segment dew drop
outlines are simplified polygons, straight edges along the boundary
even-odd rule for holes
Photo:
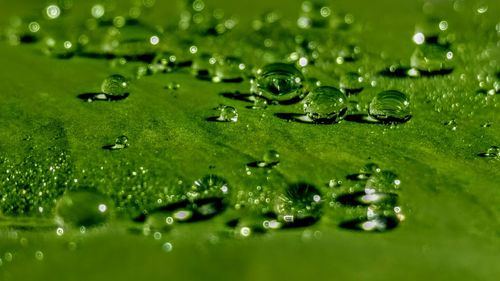
[[[272,101],[281,102],[292,102],[301,98],[304,93],[304,76],[299,70],[292,65],[281,63],[273,63],[265,66],[257,71],[257,78],[253,81],[252,92],[262,96]]]
[[[39,261],[42,261],[44,258],[44,253],[41,251],[36,251],[35,254],[35,259]]]
[[[444,46],[435,44],[422,44],[416,48],[411,57],[411,67],[412,67],[418,70],[423,74],[433,75],[436,74],[447,74],[453,70],[454,57],[454,53],[448,48]]]
[[[289,186],[284,194],[280,196],[276,205],[275,208],[280,220],[285,224],[284,227],[293,227],[308,226],[313,224],[320,220],[322,204],[320,191],[317,188],[310,184],[304,183],[297,183]]]
[[[86,227],[101,225],[105,223],[110,219],[112,210],[111,209],[111,204],[107,197],[95,192],[87,191],[68,191],[57,201],[56,208],[56,214],[59,221],[64,224],[68,224],[77,227],[85,226]]]
[[[217,119],[217,121],[224,122],[237,122],[238,120],[238,114],[237,109],[231,106],[222,105],[217,108],[219,111],[219,115]]]
[[[500,147],[496,146],[492,146],[488,148],[486,152],[482,153],[479,154],[479,156],[487,158],[500,158]]]
[[[303,102],[304,113],[316,123],[335,123],[341,121],[346,115],[348,108],[348,104],[347,97],[337,88],[326,86],[323,86],[316,88],[307,95]]]
[[[129,92],[129,83],[128,79],[121,75],[116,74],[108,77],[104,80],[101,86],[101,91],[106,95],[112,97],[125,97]]]
[[[367,181],[365,187],[365,191],[367,195],[373,194],[377,192],[393,192],[399,190],[401,182],[398,176],[394,173],[390,171],[382,171],[371,175]]]
[[[365,85],[364,77],[355,72],[349,72],[341,76],[339,84],[340,89],[341,89],[347,94],[353,94],[362,91]]]
[[[211,79],[215,82],[239,82],[243,81],[243,76],[246,66],[242,61],[242,60],[236,57],[227,57],[225,58],[218,59],[215,65],[214,77]]]
[[[45,10],[46,10],[46,15],[48,18],[49,19],[54,19],[58,18],[61,14],[61,10],[59,6],[55,5],[50,5],[48,6],[47,6]]]
[[[376,95],[371,102],[369,106],[369,115],[374,118],[382,122],[387,123],[397,123],[404,122],[408,121],[411,117],[410,105],[410,101],[406,94],[395,90],[390,90],[388,91],[384,91]]]
[[[368,218],[360,219],[356,219],[344,222],[339,225],[342,228],[353,230],[371,232],[383,232],[391,230],[395,228],[399,225],[399,220],[394,216],[378,216],[372,219]]]
[[[127,136],[123,135],[116,138],[115,143],[111,148],[113,150],[120,150],[128,147],[129,145],[129,141]]]
[[[210,197],[224,197],[229,191],[229,186],[227,180],[217,175],[209,174],[195,181],[191,189],[191,192],[187,195],[191,198]]]

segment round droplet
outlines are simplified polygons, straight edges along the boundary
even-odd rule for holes
[[[280,219],[285,225],[290,227],[307,226],[313,224],[320,219],[322,203],[321,198],[321,194],[317,188],[312,185],[305,183],[298,183],[289,186],[284,194],[280,197],[276,206],[276,211]]]
[[[480,154],[478,155],[482,157],[493,158],[500,158],[500,147],[496,146],[492,146],[488,148],[486,152]]]
[[[382,122],[392,123],[403,122],[408,121],[411,117],[410,105],[410,101],[408,97],[404,93],[397,91],[393,90],[389,90],[377,94],[371,102],[369,108],[369,112],[370,116]]]
[[[116,138],[115,143],[112,147],[112,149],[117,150],[123,149],[128,147],[129,145],[129,141],[127,136],[123,135]]]
[[[122,97],[126,96],[129,92],[129,81],[124,76],[120,75],[111,75],[104,80],[101,86],[101,91],[105,94],[112,97]]]
[[[360,92],[364,88],[365,84],[364,77],[354,72],[349,72],[341,76],[339,84],[340,88],[347,94]]]
[[[273,63],[275,64],[270,64],[257,71],[257,78],[254,82],[252,92],[260,95],[272,101],[281,102],[291,102],[301,98],[305,94],[304,85],[304,77],[300,71],[292,65],[280,63]]]
[[[394,173],[390,171],[383,171],[374,174],[373,173],[367,181],[365,186],[365,190],[366,194],[373,194],[377,192],[393,192],[399,190],[401,182],[398,176]]]
[[[307,95],[303,102],[303,108],[306,115],[311,119],[318,123],[329,123],[341,121],[347,113],[348,105],[347,97],[337,88],[327,86],[323,86],[315,89]]]
[[[219,116],[217,119],[217,121],[226,122],[237,122],[238,120],[238,114],[237,110],[233,107],[231,106],[227,106],[223,105],[218,108],[219,112]]]
[[[216,175],[210,174],[200,179],[196,180],[193,185],[190,192],[188,194],[189,198],[212,197],[224,197],[229,191],[229,187],[226,179]]]
[[[111,203],[105,196],[91,191],[68,191],[59,199],[56,205],[56,212],[58,219],[64,224],[69,224],[78,227],[82,226],[86,227],[95,226],[103,224],[109,220],[111,215]]]
[[[215,73],[212,79],[215,82],[241,82],[243,79],[243,72],[246,68],[246,65],[239,58],[235,57],[226,57],[228,58],[218,59],[215,65]]]
[[[431,74],[448,73],[453,69],[454,53],[449,49],[447,47],[435,44],[422,44],[417,47],[411,57],[411,67],[412,67],[424,73]]]
[[[397,217],[393,215],[388,216],[378,216],[374,218],[370,218],[356,219],[344,222],[340,224],[341,228],[359,231],[374,232],[383,232],[391,230],[395,228],[399,225],[399,221]]]
[[[375,204],[379,206],[392,206],[396,204],[398,199],[398,195],[393,193],[377,192],[368,194],[363,191],[351,193],[340,195],[337,199],[338,202],[344,205],[349,206],[369,206]]]

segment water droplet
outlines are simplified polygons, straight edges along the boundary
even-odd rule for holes
[[[273,63],[265,66],[257,71],[257,78],[253,81],[252,92],[262,96],[269,100],[284,103],[294,102],[301,98],[304,94],[304,77],[301,72],[292,65],[280,63]]]
[[[390,171],[382,171],[376,174],[372,174],[366,183],[365,190],[366,194],[373,194],[377,192],[393,192],[399,190],[401,182],[398,176],[394,173]]]
[[[50,19],[54,19],[58,18],[61,14],[61,10],[59,6],[55,5],[48,5],[45,10],[47,18]]]
[[[238,114],[237,110],[233,107],[231,106],[222,105],[217,108],[219,111],[219,116],[217,119],[217,121],[224,122],[237,122],[238,120]]]
[[[393,193],[380,192],[368,193],[363,191],[351,193],[340,195],[337,199],[338,202],[344,205],[349,206],[359,206],[382,205],[393,206],[397,204],[398,199],[398,195]]]
[[[453,70],[454,57],[454,53],[447,47],[435,44],[422,44],[417,47],[413,53],[411,57],[411,67],[412,67],[418,70],[423,74],[429,75],[440,74],[447,74]]]
[[[100,18],[104,16],[105,12],[105,8],[104,6],[100,4],[95,4],[97,5],[93,5],[91,9],[91,15],[95,18]]]
[[[384,91],[376,95],[370,104],[369,108],[369,112],[370,116],[382,122],[387,123],[393,123],[404,122],[408,121],[411,117],[410,105],[410,101],[408,97],[403,93],[398,91],[392,90]]]
[[[391,230],[395,228],[399,225],[399,220],[394,216],[377,216],[376,218],[370,219],[371,218],[356,219],[344,222],[340,224],[340,227],[346,229],[362,231],[371,232],[383,232]]]
[[[360,169],[359,173],[350,175],[346,178],[353,180],[366,180],[372,176],[372,174],[376,174],[381,172],[381,170],[379,166],[375,163],[367,163],[365,166]]]
[[[98,193],[89,191],[68,191],[57,201],[56,208],[56,212],[58,219],[62,223],[72,225],[78,227],[83,226],[88,227],[100,225],[105,223],[110,219],[112,211],[111,210],[111,203],[106,197]]]
[[[286,191],[278,200],[278,202],[275,208],[280,220],[283,222],[285,227],[296,227],[312,225],[320,219],[322,205],[321,194],[317,188],[312,185],[305,183],[297,183],[289,186]]]
[[[362,91],[365,85],[364,77],[355,72],[349,72],[343,75],[342,75],[340,79],[339,86],[346,94],[353,94]]]
[[[243,76],[246,66],[239,58],[235,57],[227,57],[218,59],[215,65],[215,70],[214,77],[211,79],[215,82],[239,82],[243,81]]]
[[[217,175],[209,174],[200,179],[196,180],[193,185],[190,192],[188,194],[189,198],[214,197],[224,197],[229,191],[229,186],[227,180]]]
[[[167,252],[171,252],[173,249],[173,245],[169,242],[167,242],[163,244],[162,247],[163,251]]]
[[[35,259],[39,261],[42,261],[44,258],[44,253],[41,251],[36,251],[35,254]]]
[[[347,113],[348,105],[347,97],[339,90],[333,87],[323,86],[316,88],[307,95],[303,102],[304,113],[315,122],[320,123],[332,123],[341,121]]]
[[[129,83],[128,79],[121,75],[111,75],[104,80],[101,86],[101,90],[106,96],[115,97],[125,97],[129,92]]]
[[[492,146],[488,148],[486,152],[478,154],[480,155],[478,156],[489,158],[500,158],[500,147],[496,146]]]
[[[116,150],[118,150],[126,148],[129,146],[129,141],[127,136],[123,135],[116,138],[115,143],[112,147],[111,149]]]

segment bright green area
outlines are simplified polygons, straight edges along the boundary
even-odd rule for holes
[[[456,33],[457,66],[451,75],[410,79],[378,77],[378,86],[361,91],[357,99],[364,104],[383,89],[398,89],[411,97],[413,117],[408,123],[393,126],[348,122],[332,125],[315,125],[290,122],[274,117],[274,113],[301,113],[301,105],[273,106],[265,110],[247,110],[248,103],[226,99],[219,93],[249,90],[249,84],[216,84],[194,79],[187,71],[150,76],[131,82],[131,96],[123,101],[85,103],[75,97],[80,94],[99,91],[102,80],[115,72],[107,61],[75,57],[70,60],[59,60],[45,56],[35,47],[27,45],[13,47],[0,41],[1,88],[0,117],[0,155],[15,164],[32,155],[25,165],[14,165],[22,175],[38,163],[42,165],[61,164],[56,179],[34,169],[25,182],[48,182],[58,187],[39,197],[33,196],[28,200],[21,189],[8,189],[8,200],[0,202],[3,210],[18,213],[44,206],[44,213],[33,219],[7,216],[0,220],[1,225],[48,225],[46,231],[0,231],[0,280],[146,280],[151,279],[236,280],[336,279],[344,280],[498,280],[500,255],[500,161],[476,156],[491,146],[500,144],[500,122],[498,94],[491,96],[479,93],[475,75],[492,61],[500,62],[499,38],[495,31],[500,5],[491,1],[487,14],[479,16],[471,12],[475,3],[464,3],[464,11],[456,13],[447,5],[441,13]],[[152,237],[128,233],[128,215],[155,206],[158,199],[167,202],[180,189],[177,180],[189,183],[209,173],[219,174],[229,180],[233,202],[258,196],[247,194],[260,184],[274,201],[288,182],[307,181],[320,188],[326,201],[337,191],[324,186],[331,178],[343,179],[369,162],[377,162],[382,168],[396,172],[401,180],[400,204],[407,219],[392,231],[378,234],[347,231],[336,226],[349,214],[344,208],[324,206],[322,219],[313,226],[302,229],[281,230],[261,236],[255,235],[247,239],[228,238],[226,223],[233,210],[208,221],[182,225],[156,240]],[[408,60],[415,46],[411,40],[415,24],[421,16],[421,2],[394,1],[365,2],[340,1],[335,7],[354,15],[363,28],[359,39],[370,69],[384,69],[389,61]],[[58,238],[53,225],[51,206],[64,189],[88,185],[107,195],[117,203],[117,217],[107,228],[90,230],[84,235],[68,233]],[[222,7],[241,16],[243,25],[267,9],[277,8],[287,18],[295,18],[300,1],[206,1],[211,6]],[[245,164],[259,160],[268,149],[278,149],[281,160],[267,180],[261,172],[246,176]],[[4,24],[8,16],[28,14],[42,7],[35,0],[0,5],[0,23]],[[218,114],[212,109],[220,104],[235,106],[240,114],[238,123],[206,122],[206,118]],[[103,151],[102,146],[112,144],[119,135],[128,135],[130,147],[120,151]],[[159,3],[150,20],[175,14],[166,3]],[[182,86],[174,92],[165,89],[169,82],[177,82]],[[174,246],[170,253],[161,249],[167,240]],[[35,258],[36,250],[45,255],[41,262]],[[457,129],[443,125],[453,119]],[[45,190],[42,186],[28,194]],[[383,51],[388,59],[378,58]],[[61,152],[66,158],[58,160]]]

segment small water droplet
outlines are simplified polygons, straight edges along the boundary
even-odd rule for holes
[[[435,44],[422,44],[417,47],[413,53],[411,57],[411,67],[417,69],[423,74],[429,75],[440,74],[447,74],[453,70],[454,58],[454,53],[448,48],[444,46]]]
[[[243,81],[243,74],[246,69],[246,65],[242,61],[242,60],[236,57],[227,57],[225,58],[220,58],[216,60],[215,67],[214,76],[212,79],[213,82],[239,82]]]
[[[54,4],[47,6],[45,10],[47,18],[52,20],[58,18],[61,14],[61,10],[59,6]]]
[[[88,227],[100,225],[105,223],[110,219],[112,211],[111,210],[111,203],[106,197],[98,193],[89,191],[68,191],[57,201],[56,208],[56,213],[59,221],[64,224],[67,224],[79,227],[82,226]]]
[[[335,123],[341,121],[346,115],[348,108],[348,104],[347,97],[337,88],[326,86],[322,86],[317,88],[316,88],[307,95],[303,102],[304,113],[315,122],[320,123]]]
[[[190,198],[211,197],[224,197],[229,191],[229,186],[227,180],[217,175],[209,174],[195,181],[188,195]]]
[[[251,90],[252,92],[262,96],[269,100],[279,102],[294,102],[301,98],[304,94],[304,77],[302,73],[292,65],[281,63],[273,63],[265,66],[257,71],[257,78],[253,81]]]
[[[376,174],[372,174],[366,183],[365,190],[366,194],[373,194],[377,192],[393,192],[399,190],[401,182],[398,176],[394,173],[390,171],[382,171]]]
[[[114,97],[125,97],[129,92],[129,80],[123,76],[121,75],[116,74],[108,77],[104,80],[101,86],[101,92],[107,96]]]
[[[169,242],[167,242],[163,244],[162,247],[163,251],[167,252],[171,252],[173,249],[173,245]]]
[[[237,109],[231,106],[222,105],[218,107],[217,110],[219,110],[219,115],[217,119],[217,121],[224,122],[237,122],[238,120],[238,114]]]
[[[399,220],[394,216],[378,216],[372,219],[370,218],[356,219],[352,220],[341,223],[339,227],[352,230],[364,231],[369,232],[383,232],[391,230],[395,228],[399,225]]]
[[[111,149],[116,150],[118,150],[126,148],[129,146],[129,141],[127,136],[123,135],[116,138],[115,143],[111,148]]]
[[[404,122],[408,121],[411,117],[410,105],[410,101],[406,94],[395,90],[390,90],[388,91],[384,91],[376,95],[371,102],[369,108],[369,115],[374,118],[382,122],[387,123],[395,123]]]
[[[500,158],[500,147],[496,146],[492,146],[488,148],[486,152],[482,153],[479,154],[479,156],[487,158]]]
[[[44,253],[41,251],[36,251],[35,254],[35,259],[39,261],[42,261],[44,258]]]
[[[320,220],[322,204],[320,191],[317,188],[310,184],[304,183],[297,183],[289,186],[284,194],[278,198],[278,202],[275,208],[280,220],[285,224],[284,227],[293,227],[308,226],[313,224]]]
[[[365,83],[364,77],[355,72],[349,72],[341,76],[339,84],[340,89],[341,89],[347,94],[352,94],[357,93],[363,90]]]
[[[398,195],[393,193],[380,192],[368,193],[364,191],[359,192],[351,193],[340,195],[337,199],[338,202],[344,205],[349,206],[361,206],[382,205],[393,206],[397,204],[398,199]]]

